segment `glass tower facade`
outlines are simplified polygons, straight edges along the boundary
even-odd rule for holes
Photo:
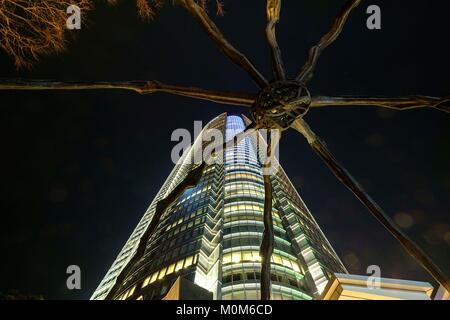
[[[160,299],[164,297],[177,278],[181,276],[213,293],[214,299],[259,299],[261,261],[259,250],[263,233],[264,188],[262,167],[258,158],[258,143],[265,143],[259,133],[245,138],[238,145],[223,152],[217,161],[206,168],[199,183],[182,194],[164,214],[155,232],[147,241],[144,254],[132,267],[122,282],[117,284],[113,299]],[[347,273],[345,268],[278,162],[275,161],[275,173],[271,176],[273,187],[273,216],[275,243],[271,267],[272,299],[309,300],[320,294],[333,273]],[[130,260],[155,211],[157,202],[169,194],[185,177],[192,167],[191,160],[199,147],[207,145],[200,134],[191,148],[182,157],[165,182],[129,239],[94,293],[91,299],[104,299],[116,283],[117,277]],[[249,121],[245,117],[222,114],[211,121],[204,129],[219,129],[227,141],[243,130]]]

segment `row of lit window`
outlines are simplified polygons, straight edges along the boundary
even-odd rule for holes
[[[190,214],[180,218],[172,223],[171,225],[167,226],[166,230],[164,231],[168,231],[176,226],[181,224],[182,223],[187,221],[207,212],[207,207],[203,207],[199,209],[195,211],[194,211]]]
[[[195,240],[189,240],[189,242],[181,246],[169,249],[166,248],[166,245],[156,250],[149,256],[148,260],[151,261],[148,268],[153,269],[158,268],[163,265],[168,265],[169,261],[173,261],[186,254],[194,252],[198,250],[201,246],[202,241],[200,238]],[[194,233],[196,233],[196,237],[199,233],[200,229],[194,229]],[[186,235],[190,233],[191,232],[187,232]]]
[[[248,220],[253,221],[263,221],[263,217],[262,213],[256,214],[258,213],[252,214],[246,213],[248,214],[229,214],[224,216],[224,223],[228,223],[236,221]],[[273,224],[281,228],[283,228],[283,226],[279,219],[273,219]],[[276,213],[272,212],[274,217],[276,217]]]
[[[235,291],[222,295],[222,300],[260,300],[260,294],[259,290],[238,290],[240,291]],[[310,296],[297,294],[293,291],[291,294],[287,293],[283,293],[273,292],[271,296],[271,300],[311,300]]]
[[[224,227],[223,232],[224,235],[247,232],[256,232],[263,233],[264,231],[264,227],[262,223],[258,223],[253,221],[252,220],[253,224],[248,223],[248,221],[243,221],[238,223],[238,225],[236,225],[228,227],[228,226]],[[274,230],[274,234],[278,237],[285,240],[289,241],[289,237],[287,236],[285,231],[281,228],[275,227]]]
[[[181,224],[191,218],[188,216],[184,217],[186,218],[181,218],[173,223],[174,224],[170,225],[166,228],[166,232],[170,230],[176,226]],[[184,229],[188,228],[192,227],[194,224],[197,225],[201,222],[202,218],[198,218],[194,221],[192,220],[189,224],[185,225],[187,224],[184,225]],[[179,233],[177,232],[185,231],[181,228],[178,228],[181,230],[175,230],[174,233],[175,234]]]
[[[264,198],[265,194],[263,191],[257,191],[246,189],[233,189],[235,190],[230,190],[225,193],[225,196],[231,197],[234,196],[254,196],[260,198]]]
[[[243,153],[249,153],[250,151],[254,152],[253,151],[250,147],[248,143],[243,143],[245,144],[235,145],[231,150],[231,148],[226,150],[226,155],[231,155],[238,152]]]
[[[302,242],[307,243],[311,241],[312,241],[320,246],[324,249],[325,253],[333,257],[335,256],[329,244],[326,239],[322,235],[320,231],[321,230],[315,230],[314,232],[308,224],[311,223],[307,218],[304,222],[302,217],[297,216],[295,217],[296,222],[300,224],[302,226],[301,230],[304,232],[303,235],[301,243]],[[319,228],[318,225],[317,228]]]
[[[243,140],[243,144],[242,142],[239,144],[234,146],[233,148],[227,149],[227,153],[230,153],[234,151],[245,151],[249,152],[250,150],[253,151],[252,144],[251,146],[250,141]]]
[[[201,194],[204,198],[206,195],[207,190],[208,192],[211,188],[211,185],[208,185],[201,189],[178,201],[177,205],[179,205],[191,199],[196,196]],[[206,193],[204,194],[201,193]]]
[[[242,173],[248,173],[253,174],[259,177],[262,173],[261,169],[254,168],[250,167],[237,169],[236,167],[239,167],[236,165],[230,165],[225,172],[225,174]],[[234,167],[234,169],[231,168]]]
[[[248,182],[244,183],[240,182],[227,182],[225,186],[225,191],[227,192],[231,190],[238,190],[242,189],[249,190],[253,190],[257,191],[264,192],[264,187],[262,182],[258,181],[259,182]]]
[[[255,165],[249,164],[245,165],[241,164],[229,164],[231,165],[227,165],[226,168],[227,172],[232,171],[241,171],[239,170],[246,171],[250,171],[255,173],[256,174],[261,174],[260,168],[258,165],[254,164]]]
[[[246,153],[232,152],[234,153],[228,153],[225,158],[227,164],[242,163],[242,162],[247,163],[257,163],[257,159],[258,160],[256,156],[252,154]]]
[[[210,172],[215,170],[217,168],[214,166],[215,165],[211,166],[207,169],[204,171],[203,172],[204,175],[208,174]]]
[[[298,205],[293,203],[293,202],[288,199],[287,202],[290,208],[294,209],[293,210],[299,218],[304,220],[308,223],[311,224],[315,224],[315,222],[313,218],[310,215],[310,214],[305,207],[304,209],[303,206],[299,203]]]
[[[236,204],[226,205],[224,208],[224,213],[234,212],[239,211],[249,211],[264,212],[264,208],[263,205],[258,204],[246,203],[239,203],[241,204]]]
[[[248,138],[245,138],[242,142],[236,145],[236,144],[234,145],[232,149],[227,149],[228,152],[238,149],[239,150],[248,150],[249,148],[250,147]]]
[[[175,273],[183,269],[185,269],[197,263],[198,258],[198,254],[195,255],[191,256],[190,256],[184,259],[182,259],[174,263],[155,272],[144,280],[142,287],[143,288],[152,283],[158,280],[162,280],[164,277],[169,275],[175,272]]]
[[[236,146],[232,148],[234,149],[228,149],[226,153],[227,153],[227,155],[231,154],[235,154],[246,155],[250,153],[250,151],[252,151],[249,146],[244,144],[243,146]]]
[[[262,179],[262,177],[255,174],[247,173],[229,173],[225,175],[225,179],[227,180],[244,179],[248,179],[252,180],[261,181]]]
[[[225,239],[223,242],[223,248],[226,249],[240,247],[246,247],[250,246],[259,247],[262,241],[262,234],[258,235],[247,235],[243,234],[245,235],[241,235],[234,237]],[[291,245],[287,242],[282,240],[275,236],[274,248],[283,252],[290,253],[292,252]]]
[[[163,240],[165,241],[164,242],[161,247],[161,251],[166,251],[172,248],[185,242],[191,241],[195,239],[197,237],[202,234],[202,233],[203,228],[200,228],[202,227],[191,230],[190,230],[179,236],[172,238],[172,240],[168,241]]]
[[[258,191],[260,192],[264,192],[264,184],[261,182],[242,183],[240,182],[233,182],[231,183],[227,183],[225,186],[225,192],[228,192],[232,190],[241,190],[241,189]]]
[[[230,264],[235,264],[245,262],[261,262],[261,258],[258,251],[237,251],[225,254],[223,257],[223,265]],[[284,266],[293,270],[300,273],[300,269],[298,263],[290,258],[285,257],[276,253],[272,253],[271,262]]]
[[[250,157],[255,159],[257,157],[257,153],[255,152],[253,148],[248,147],[248,148],[244,146],[245,147],[238,146],[238,148],[233,150],[229,150],[226,155],[226,156],[230,158],[233,156],[242,158],[246,157],[248,158]]]
[[[232,154],[234,152],[242,152],[246,151],[248,152],[250,151],[250,147],[249,144],[244,142],[237,145],[236,144],[232,147],[234,148],[227,149],[226,152],[228,154]]]
[[[192,256],[182,259],[164,268],[153,273],[144,280],[142,284],[142,288],[144,288],[150,284],[154,283],[155,281],[160,280],[169,275],[196,264],[198,260],[198,254]],[[117,300],[125,300],[129,298],[129,297],[133,295],[136,289],[136,285],[135,285],[120,296]]]
[[[247,211],[263,213],[264,212],[264,208],[263,204],[256,203],[250,202],[243,202],[241,203],[234,203],[225,205],[224,210],[225,214],[234,212],[238,213],[242,211]],[[273,210],[272,208],[272,213],[276,218],[281,219],[281,218],[278,212]]]
[[[246,281],[253,282],[261,279],[261,272],[242,272],[242,270],[238,270],[238,272],[234,272],[230,274],[225,274],[223,277],[223,284],[238,283],[242,281]],[[304,284],[300,282],[294,277],[290,275],[286,274],[280,275],[282,274],[271,273],[270,276],[271,281],[274,282],[289,284],[291,286],[305,290]]]
[[[206,215],[202,217],[196,218],[194,222],[194,220],[192,220],[188,223],[186,223],[172,230],[168,233],[167,233],[165,238],[168,239],[169,239],[174,236],[191,228],[195,226],[201,225],[201,224],[205,223],[206,219]]]

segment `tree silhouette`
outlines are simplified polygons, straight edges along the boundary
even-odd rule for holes
[[[66,11],[72,3],[71,1],[51,0],[36,0],[32,1],[24,0],[10,0],[8,1],[0,1],[0,46],[14,61],[14,63],[18,68],[29,67],[42,56],[63,51],[66,44],[66,22],[68,17]],[[81,0],[76,3],[82,11],[86,12],[92,9],[93,5],[90,0]]]
[[[267,0],[267,18],[266,37],[271,52],[272,80],[268,81],[257,69],[248,58],[230,43],[211,19],[208,13],[205,0],[177,0],[176,3],[188,11],[222,52],[233,62],[251,77],[260,90],[255,93],[242,93],[210,90],[170,85],[155,81],[99,82],[64,82],[28,80],[0,80],[0,90],[78,90],[111,89],[131,90],[143,94],[162,92],[226,104],[248,106],[254,121],[245,130],[216,150],[216,154],[238,142],[258,129],[276,129],[283,131],[291,128],[303,135],[311,147],[336,177],[343,184],[362,202],[376,219],[386,228],[411,256],[441,284],[450,292],[450,281],[446,276],[420,248],[405,234],[396,225],[391,219],[350,174],[335,158],[323,140],[316,135],[305,121],[304,115],[314,109],[327,107],[338,108],[350,106],[386,108],[400,110],[408,110],[418,108],[431,108],[450,113],[450,98],[443,98],[423,96],[395,97],[339,97],[311,96],[308,87],[322,52],[337,40],[352,12],[363,0],[347,0],[335,19],[330,30],[310,49],[307,61],[294,79],[288,79],[283,64],[281,51],[278,45],[276,35],[276,26],[280,18],[282,0]],[[162,215],[168,208],[185,190],[194,186],[199,182],[206,164],[205,160],[187,174],[186,178],[163,199],[157,203],[156,211],[133,256],[117,277],[115,284],[107,295],[108,299],[114,298],[121,283],[127,276],[135,262],[142,258],[147,241],[156,229]],[[272,217],[272,184],[270,174],[264,173],[265,194],[264,211],[264,223],[265,229],[261,246],[262,265],[261,286],[261,298],[265,300],[270,299],[270,264],[274,239]],[[147,19],[152,18],[156,9],[162,5],[163,1],[136,1],[141,17]],[[269,136],[267,148],[267,155],[269,165],[273,156],[271,152],[277,142]],[[217,0],[217,13],[223,13],[223,5]]]

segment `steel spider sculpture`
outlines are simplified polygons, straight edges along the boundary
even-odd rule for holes
[[[302,117],[312,109],[325,107],[362,106],[374,106],[399,110],[406,110],[418,108],[432,108],[450,113],[450,98],[440,98],[425,96],[415,96],[390,98],[372,97],[312,97],[308,89],[308,85],[312,78],[321,53],[338,38],[351,12],[360,4],[362,0],[348,0],[335,19],[331,28],[310,51],[306,62],[295,79],[287,78],[276,36],[276,26],[280,18],[281,0],[267,0],[267,19],[266,36],[271,52],[273,80],[269,82],[256,68],[247,57],[229,43],[201,5],[195,0],[178,0],[179,4],[187,10],[226,56],[250,76],[259,88],[259,93],[254,94],[206,90],[198,88],[174,86],[153,81],[109,82],[64,82],[29,80],[0,81],[0,90],[72,90],[117,89],[132,90],[142,94],[147,94],[160,92],[211,101],[216,103],[248,106],[254,121],[242,132],[215,150],[216,154],[234,145],[258,129],[278,129],[282,131],[292,128],[304,136],[311,147],[325,163],[338,180],[346,186],[367,208],[376,219],[392,234],[408,253],[442,285],[446,290],[450,291],[450,281],[418,245],[399,229],[391,219],[350,174],[334,157],[326,145],[312,130]],[[121,284],[137,261],[143,256],[146,244],[158,225],[164,213],[184,191],[195,186],[199,181],[206,166],[204,161],[189,172],[184,180],[163,199],[158,202],[152,220],[141,238],[134,255],[117,277],[116,282],[105,299],[113,299]],[[261,269],[261,299],[266,300],[270,299],[270,263],[274,245],[274,237],[272,219],[272,186],[269,174],[264,174],[265,199],[264,204],[264,233],[260,251],[262,258]],[[267,148],[267,158],[271,161],[273,144],[269,134]]]

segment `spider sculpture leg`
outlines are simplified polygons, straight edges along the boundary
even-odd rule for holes
[[[391,219],[371,197],[366,193],[362,187],[343,166],[338,163],[326,145],[311,129],[303,119],[298,119],[293,123],[292,128],[296,130],[304,136],[312,148],[325,163],[331,171],[368,209],[372,214],[395,238],[412,257],[426,270],[434,277],[437,282],[444,286],[450,292],[450,281],[434,262],[430,259],[424,251],[405,234],[401,231]]]
[[[233,62],[248,73],[250,76],[260,88],[264,88],[269,83],[244,54],[239,51],[228,42],[214,22],[209,17],[203,8],[193,0],[180,0],[181,5],[193,16],[208,35],[216,44],[223,53]]]
[[[172,85],[153,80],[149,81],[106,82],[64,82],[48,80],[0,79],[0,90],[21,90],[32,91],[55,90],[127,90],[136,92],[140,94],[145,94],[164,93],[192,98],[202,100],[212,101],[216,103],[245,106],[252,106],[256,100],[256,96],[246,93],[222,91],[210,90],[192,87],[185,87]]]
[[[340,12],[335,19],[335,20],[330,31],[321,38],[317,45],[314,46],[310,49],[308,58],[297,77],[297,81],[298,81],[305,85],[312,79],[319,58],[323,51],[329,46],[338,38],[342,31],[348,18],[352,11],[354,9],[360,4],[362,0],[348,0]]]

